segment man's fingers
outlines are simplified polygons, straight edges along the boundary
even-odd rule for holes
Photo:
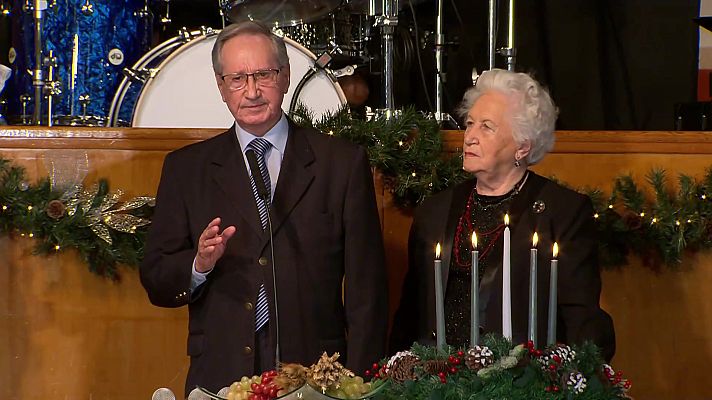
[[[233,236],[236,231],[236,227],[234,226],[230,226],[226,228],[225,228],[221,234],[220,235],[224,241],[224,243],[228,243],[226,242]]]

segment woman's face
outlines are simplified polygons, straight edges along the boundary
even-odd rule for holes
[[[463,158],[463,169],[476,175],[505,176],[514,169],[515,156],[519,147],[513,138],[509,112],[512,105],[511,99],[504,94],[496,91],[489,91],[481,95],[468,112],[466,119],[466,129],[464,135]]]

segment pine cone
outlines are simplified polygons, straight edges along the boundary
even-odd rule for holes
[[[306,374],[309,384],[320,389],[325,392],[329,389],[338,389],[340,385],[340,380],[341,376],[346,376],[353,377],[354,374],[337,361],[339,354],[338,352],[329,357],[325,351],[318,362],[310,367]]]
[[[436,375],[441,372],[447,373],[449,370],[449,364],[447,360],[437,359],[433,360],[429,360],[422,363],[423,369],[426,373],[432,375]]]
[[[543,370],[554,373],[560,370],[562,366],[564,366],[574,361],[577,353],[568,346],[563,344],[559,344],[552,348],[544,350],[541,356],[538,360]]]
[[[386,373],[389,378],[396,382],[400,383],[409,380],[414,380],[416,377],[414,369],[419,364],[420,359],[411,352],[399,352],[390,359],[387,365]]]
[[[286,392],[290,392],[297,388],[303,386],[306,381],[307,368],[299,364],[295,364],[281,363],[279,369],[279,373],[274,379],[274,381],[278,387],[282,388]]]
[[[472,348],[468,349],[467,353],[465,357],[465,363],[467,367],[471,370],[477,371],[481,369],[489,366],[494,363],[494,358],[493,353],[488,347],[479,345]]]

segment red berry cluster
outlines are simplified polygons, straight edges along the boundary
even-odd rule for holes
[[[450,355],[448,358],[448,362],[449,366],[447,371],[442,371],[438,373],[438,377],[443,384],[447,382],[447,374],[454,374],[458,372],[461,367],[462,369],[464,353],[463,351],[459,351],[454,355]]]
[[[624,379],[622,371],[614,372],[613,368],[604,368],[604,373],[611,384],[622,387],[626,390],[630,389],[632,384],[628,379]]]
[[[371,369],[365,371],[365,376],[374,379],[382,379],[386,378],[386,364],[381,365],[378,363],[373,363]]]
[[[526,347],[531,358],[532,357],[537,357],[535,358],[541,357],[543,353],[542,351],[535,348],[533,341],[529,340],[526,344]]]
[[[558,385],[550,385],[546,387],[545,390],[547,392],[559,393],[561,389],[560,388]]]
[[[252,383],[251,388],[251,393],[248,399],[251,400],[268,400],[277,398],[278,393],[281,388],[274,383],[273,380],[277,375],[277,371],[272,370],[263,372],[261,376],[261,383]]]

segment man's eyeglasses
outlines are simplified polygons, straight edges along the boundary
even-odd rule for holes
[[[256,85],[259,85],[265,87],[271,87],[275,85],[277,80],[277,77],[282,68],[278,68],[276,69],[269,69],[259,70],[252,73],[235,73],[222,75],[221,78],[231,91],[235,91],[240,90],[246,87],[249,77],[252,76]]]

